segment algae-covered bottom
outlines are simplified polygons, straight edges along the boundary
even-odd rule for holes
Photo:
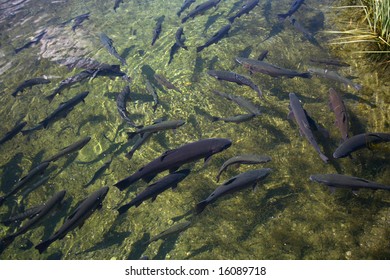
[[[310,59],[331,57],[327,44],[328,36],[321,32],[332,27],[334,17],[328,1],[307,1],[293,15],[315,37],[315,41],[287,21],[281,23],[276,14],[288,12],[292,1],[263,0],[250,12],[234,20],[228,36],[197,53],[196,48],[203,44],[228,22],[227,18],[235,14],[244,1],[228,0],[183,24],[180,18],[176,14],[183,0],[159,1],[125,1],[113,12],[114,1],[90,1],[23,1],[18,9],[8,10],[0,17],[0,100],[1,136],[23,119],[30,129],[55,110],[59,104],[84,91],[90,94],[66,116],[48,127],[25,135],[20,134],[0,146],[0,190],[2,195],[10,191],[17,180],[31,169],[63,148],[87,136],[92,138],[80,151],[53,162],[42,176],[50,176],[43,185],[25,196],[19,194],[6,201],[0,210],[2,220],[16,212],[42,203],[62,189],[67,191],[62,207],[40,225],[15,239],[0,255],[0,259],[138,259],[144,255],[152,259],[388,259],[390,255],[390,193],[383,190],[374,191],[360,190],[356,195],[348,190],[338,190],[333,194],[325,187],[309,180],[310,174],[335,173],[351,175],[390,185],[389,144],[382,144],[354,153],[353,158],[337,159],[325,164],[305,138],[300,136],[297,124],[287,119],[290,92],[295,92],[308,114],[330,132],[330,139],[319,136],[321,149],[330,159],[341,138],[328,105],[330,86],[341,93],[349,113],[351,135],[366,132],[389,132],[389,85],[376,79],[376,73],[365,73],[361,63],[346,57],[350,67],[331,68],[345,77],[356,76],[355,82],[364,87],[359,91],[340,83],[319,77],[301,78],[273,77],[258,73],[251,74],[234,60],[237,56],[255,59],[265,50],[269,51],[265,62],[302,72],[312,67],[326,67],[312,63]],[[146,188],[147,183],[139,181],[121,193],[114,185],[166,151],[197,140],[216,137],[232,139],[231,148],[215,155],[204,168],[201,162],[186,165],[192,172],[173,190],[166,190],[153,201],[149,200],[119,216],[116,210]],[[147,125],[164,116],[171,120],[185,120],[185,124],[175,130],[157,133],[129,159],[125,156],[137,139],[128,140],[126,132],[135,131],[123,122],[117,110],[116,97],[129,82],[119,78],[97,77],[64,90],[50,104],[46,98],[64,79],[79,73],[82,69],[69,69],[60,62],[69,57],[84,57],[110,64],[121,64],[101,45],[99,36],[102,32],[111,38],[116,49],[128,64],[120,68],[133,79],[127,108],[134,123]],[[110,187],[102,208],[91,215],[81,228],[76,228],[41,254],[33,247],[54,233],[80,201],[96,190],[106,185]],[[250,188],[220,198],[198,215],[191,215],[196,204],[207,197],[222,182],[240,173],[263,167],[272,169],[271,174],[254,189]],[[212,116],[225,117],[247,113],[234,103],[215,95],[213,90],[244,97],[260,107],[262,114],[240,124],[211,121]],[[219,184],[215,178],[223,161],[241,154],[269,155],[273,161],[256,166],[252,165],[230,166],[221,176]],[[207,74],[209,69],[233,71],[250,78],[263,92],[263,99],[251,88],[217,80]],[[181,92],[155,86],[161,104],[153,110],[154,98],[146,89],[145,79],[156,73],[166,76]],[[45,76],[51,80],[51,84],[37,85],[14,96],[10,95],[23,80]],[[185,230],[148,244],[149,239],[174,225],[187,222],[192,222]],[[182,25],[188,50],[180,48],[169,63],[170,50],[175,41],[175,33]],[[91,16],[73,31],[72,23],[61,24],[88,11]],[[47,31],[40,42],[15,54],[16,50],[43,31]],[[0,239],[14,231],[15,226],[0,225]],[[162,21],[160,37],[151,45],[157,21]],[[86,186],[96,171],[107,165],[93,184]],[[190,9],[205,1],[198,0]],[[166,172],[158,175],[156,180],[165,176]]]

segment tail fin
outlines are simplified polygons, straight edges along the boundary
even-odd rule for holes
[[[41,254],[50,246],[53,241],[50,239],[45,241],[44,241],[34,247],[39,251],[40,255]]]
[[[200,47],[197,47],[196,51],[199,52],[200,52],[206,47],[202,46],[198,46]]]
[[[286,14],[277,14],[278,17],[280,21],[284,21],[288,16],[290,16],[288,13]]]
[[[211,116],[211,121],[214,122],[221,120],[220,119],[220,118],[215,116]]]
[[[118,209],[119,215],[121,215],[127,211],[132,205],[129,203],[127,204],[126,204],[122,206],[119,208]]]
[[[299,77],[306,78],[310,78],[313,76],[308,72],[303,72],[305,73],[301,73],[299,76]]]
[[[329,158],[324,155],[324,154],[321,153],[319,154],[321,159],[326,163],[330,162],[329,161]]]
[[[4,196],[0,197],[0,206],[3,204],[6,198],[7,197]]]
[[[57,93],[54,93],[50,95],[45,97],[49,102],[53,102],[52,101]]]
[[[130,185],[127,179],[124,179],[124,180],[117,182],[119,183],[114,184],[114,186],[115,186],[121,191],[122,191],[128,187]]]
[[[128,138],[129,139],[130,139],[134,138],[137,134],[136,130],[135,132],[127,132]]]
[[[229,17],[228,20],[230,23],[233,23],[235,19],[235,17],[233,16],[231,17]]]
[[[196,209],[196,214],[200,214],[208,204],[209,203],[205,200],[204,200],[200,202],[196,205],[195,211]]]

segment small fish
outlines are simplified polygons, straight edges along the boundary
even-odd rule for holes
[[[390,142],[390,133],[378,133],[372,132],[374,133],[364,133],[352,136],[346,140],[337,148],[333,154],[333,158],[341,158],[345,157],[349,155],[353,152],[360,149],[368,147],[373,144],[380,143]]]
[[[186,222],[179,223],[174,225],[168,229],[153,237],[148,240],[145,244],[146,245],[158,240],[161,239],[167,238],[167,237],[172,235],[177,234],[185,230],[189,227],[190,227],[191,223],[190,221],[186,221]]]
[[[263,61],[267,56],[269,51],[268,50],[264,50],[259,56],[257,59],[259,61]]]
[[[30,41],[26,43],[26,44],[19,48],[15,49],[15,52],[16,54],[23,50],[28,48],[39,43],[43,37],[46,33],[46,30],[43,30]]]
[[[213,93],[217,95],[226,99],[234,102],[245,110],[249,113],[256,115],[256,116],[261,115],[261,112],[259,108],[254,104],[248,100],[242,97],[224,93],[214,90]]]
[[[332,80],[340,82],[350,86],[355,89],[357,90],[361,90],[362,88],[363,87],[359,84],[355,83],[352,81],[344,77],[337,73],[337,72],[325,69],[311,68],[307,70],[312,74],[326,78]]]
[[[174,56],[176,53],[180,48],[180,46],[175,42],[172,46],[170,50],[169,60],[168,62],[168,66],[171,63],[174,57]]]
[[[212,8],[212,7],[216,7],[221,0],[209,0],[197,6],[191,11],[186,15],[188,16],[183,17],[181,22],[184,23],[188,20],[188,19],[193,18],[198,15],[202,14],[206,11]]]
[[[333,190],[335,188],[347,188],[351,189],[355,191],[361,188],[375,190],[379,189],[386,190],[390,191],[390,186],[389,186],[366,180],[366,179],[339,174],[316,174],[310,176],[310,180],[316,182],[327,185]]]
[[[86,219],[90,217],[96,209],[102,209],[102,203],[109,189],[108,187],[104,187],[94,192],[82,201],[78,206],[66,219],[63,225],[50,237],[36,246],[35,247],[40,253],[44,252],[54,241],[63,239],[67,233],[71,231],[77,227],[81,228]]]
[[[109,53],[115,57],[120,61],[122,65],[127,65],[126,60],[120,56],[113,45],[113,40],[103,33],[101,33],[100,36],[100,40],[103,46],[107,49]]]
[[[265,163],[271,161],[271,158],[268,156],[262,156],[250,154],[248,155],[241,155],[235,156],[225,161],[219,170],[217,175],[216,178],[217,182],[218,182],[223,171],[225,171],[230,165],[237,164],[256,164]]]
[[[236,115],[229,117],[225,117],[227,118],[212,116],[212,122],[219,121],[229,122],[238,123],[244,122],[249,120],[255,117],[257,115],[250,113],[248,114],[242,114]]]
[[[290,100],[290,112],[289,116],[290,118],[294,117],[299,128],[301,135],[304,135],[309,142],[314,148],[317,152],[322,160],[326,163],[328,163],[329,159],[322,153],[317,143],[311,130],[309,122],[307,113],[305,111],[302,107],[299,100],[295,94],[290,92],[289,96]]]
[[[197,52],[200,52],[205,48],[220,41],[223,38],[228,35],[229,29],[230,31],[231,25],[229,24],[224,26],[213,35],[204,45],[197,47]]]
[[[142,135],[147,132],[152,133],[153,133],[165,130],[174,129],[175,129],[185,124],[185,121],[181,120],[173,120],[169,121],[164,121],[154,124],[140,128],[133,132],[127,132],[129,139],[132,139],[135,135],[140,134],[142,138]]]
[[[162,86],[166,87],[168,89],[172,89],[180,93],[182,93],[179,89],[170,82],[163,76],[158,74],[154,74],[154,77],[158,83]]]
[[[259,0],[251,0],[244,4],[238,12],[234,15],[228,18],[228,20],[232,23],[233,23],[235,19],[240,17],[245,14],[249,14],[249,12],[255,8],[259,3]]]
[[[12,92],[12,96],[16,97],[16,96],[19,92],[23,92],[26,88],[31,88],[35,85],[42,84],[47,84],[51,82],[49,79],[41,78],[34,78],[25,81],[17,87],[13,93]]]
[[[181,13],[185,10],[189,8],[196,0],[184,0],[184,1],[180,9],[177,13],[177,17],[178,15],[180,18]]]
[[[228,82],[233,82],[239,85],[244,85],[248,86],[257,92],[260,98],[262,97],[262,92],[258,87],[257,85],[253,83],[250,79],[242,75],[232,72],[220,70],[210,70],[206,72],[211,76],[219,80],[230,81]]]
[[[128,203],[122,206],[118,210],[119,214],[123,214],[130,208],[133,206],[137,207],[144,201],[150,198],[152,199],[152,203],[156,199],[159,194],[170,188],[174,189],[177,187],[178,183],[185,179],[189,175],[190,171],[189,169],[184,169],[179,171],[173,172],[154,183],[148,186],[139,194],[132,200]]]
[[[178,27],[180,28],[176,31],[175,36],[175,38],[177,46],[178,46],[186,50],[189,48],[184,44],[185,39],[182,37],[184,33],[183,32],[183,27]]]
[[[294,27],[296,30],[300,31],[309,42],[314,45],[318,47],[322,48],[319,43],[316,39],[312,33],[303,26],[294,18],[290,18],[290,22]]]
[[[109,168],[113,158],[110,158],[108,161],[104,162],[104,164],[96,171],[94,175],[88,183],[84,185],[84,188],[86,188],[91,185],[94,184],[95,181]]]
[[[43,162],[29,171],[28,174],[21,178],[15,185],[12,190],[4,195],[5,196],[0,197],[0,206],[3,204],[6,199],[20,191],[28,183],[38,175],[43,174],[46,169],[49,165],[49,162]]]
[[[281,20],[283,20],[295,13],[300,7],[303,4],[304,0],[294,0],[294,1],[291,6],[288,12],[284,14],[277,14],[278,18]]]
[[[168,169],[171,173],[176,171],[181,165],[204,158],[206,163],[209,161],[212,155],[221,152],[230,147],[232,143],[231,140],[223,138],[211,138],[209,139],[203,139],[198,141],[185,144],[178,148],[166,151],[159,157],[142,167],[132,175],[116,183],[115,185],[119,190],[123,190],[140,179],[149,182],[159,173]]]
[[[73,29],[74,33],[77,28],[82,26],[82,24],[85,20],[89,20],[89,18],[90,12],[83,14],[78,16],[74,18],[74,23],[72,27],[72,31]]]
[[[220,186],[216,188],[214,192],[213,192],[204,200],[200,202],[196,205],[196,213],[199,214],[204,210],[206,206],[212,203],[222,196],[226,194],[238,191],[251,186],[255,187],[259,181],[264,179],[270,174],[271,170],[270,168],[263,169],[253,170],[245,172],[233,177],[226,181]]]
[[[163,17],[160,17],[157,21],[155,29],[153,31],[153,36],[151,44],[152,47],[154,45],[156,41],[159,37],[161,33],[162,29],[162,24],[165,16],[161,16]]]
[[[24,121],[18,124],[14,127],[8,132],[0,139],[0,145],[1,145],[6,142],[10,140],[20,132],[24,128],[27,123],[27,122]]]
[[[310,58],[310,61],[316,63],[329,65],[343,67],[349,67],[350,65],[338,59],[324,58]]]
[[[307,72],[301,73],[294,70],[287,69],[261,61],[257,60],[244,58],[238,56],[235,60],[251,72],[257,72],[269,75],[272,77],[283,76],[285,76],[289,78],[297,77],[306,78],[311,78],[311,76],[309,72]]]
[[[159,104],[159,99],[157,93],[154,88],[153,86],[147,78],[145,79],[146,87],[147,91],[152,95],[154,102],[153,108],[153,112],[155,112],[157,108],[157,107],[160,103]]]
[[[123,0],[115,0],[114,7],[113,8],[116,13],[116,9],[121,5],[119,4],[123,3]]]
[[[126,100],[130,95],[130,88],[129,86],[125,86],[123,90],[119,93],[116,99],[117,109],[120,115],[125,122],[131,126],[137,128],[135,127],[140,127],[137,125],[130,119],[129,114],[126,108]]]
[[[334,113],[336,118],[335,123],[339,129],[340,130],[343,141],[347,140],[348,138],[349,122],[348,118],[348,114],[344,103],[339,93],[337,92],[332,88],[330,88],[329,91],[329,96],[330,100],[329,104],[331,109]]]
[[[91,137],[88,136],[62,149],[56,154],[46,160],[48,162],[52,162],[57,160],[63,156],[67,155],[73,152],[77,151],[81,149],[90,141]]]
[[[97,69],[93,70],[91,70],[93,73],[92,78],[98,77],[101,76],[107,76],[111,78],[116,77],[120,77],[124,80],[130,83],[132,81],[131,79],[127,74],[120,70],[120,65],[105,65],[107,64],[103,65]]]

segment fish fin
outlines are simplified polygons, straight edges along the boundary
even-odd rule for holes
[[[220,178],[221,173],[220,175],[219,173],[216,177],[216,182],[219,182]]]
[[[127,132],[128,138],[129,139],[131,139],[137,135],[137,132]]]
[[[41,254],[50,246],[53,241],[50,239],[45,241],[44,241],[34,247],[39,251],[40,255]]]
[[[157,196],[158,195],[156,195],[152,197],[151,200],[153,202],[156,200]]]
[[[195,209],[196,213],[196,214],[200,214],[205,208],[208,204],[208,201],[206,200],[204,200],[200,202],[196,205]]]
[[[255,182],[252,186],[253,191],[256,191],[257,189],[257,182]]]
[[[6,198],[7,197],[4,196],[0,197],[0,206],[3,204]]]
[[[331,194],[334,194],[336,189],[335,187],[330,186],[329,188],[331,192]]]
[[[197,46],[196,52],[200,52],[206,47],[204,46],[199,46],[198,48]]]
[[[355,188],[353,190],[352,188],[352,193],[356,196],[358,196],[358,190],[359,189]]]
[[[117,210],[119,212],[119,216],[120,215],[126,212],[131,206],[129,203],[127,204],[126,204],[122,206]]]
[[[330,162],[329,161],[329,158],[324,155],[324,154],[321,153],[319,154],[321,159],[326,163]]]
[[[295,117],[292,111],[290,111],[287,116],[288,119],[290,120],[294,120]]]
[[[172,153],[174,150],[169,150],[165,151],[161,156],[160,155],[161,161],[163,161],[165,157]]]
[[[172,190],[175,190],[178,186],[177,182],[176,185],[175,183],[172,187]]]
[[[232,183],[236,180],[236,178],[232,178],[227,181],[222,184],[224,185],[228,185]]]
[[[79,229],[83,227],[81,226],[83,226],[85,221],[82,221],[78,226]]]
[[[177,171],[180,166],[176,166],[178,167],[173,167],[169,169],[169,172],[172,173],[176,171]]]
[[[211,121],[214,122],[221,120],[220,119],[220,118],[215,116],[211,116]]]
[[[124,179],[120,181],[113,185],[115,186],[121,191],[127,188],[130,184],[129,184],[127,179]]]
[[[51,94],[51,95],[44,97],[50,102],[48,103],[52,102],[52,101],[54,98],[56,94]]]
[[[152,179],[153,181],[154,177],[158,174],[150,174],[145,176],[141,179],[147,183],[149,183]]]
[[[203,167],[204,167],[208,166],[209,162],[210,164],[211,158],[212,155],[210,155],[205,157]]]

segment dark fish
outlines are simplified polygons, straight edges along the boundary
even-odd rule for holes
[[[135,127],[140,127],[137,125],[130,119],[129,114],[126,108],[126,99],[129,98],[130,94],[130,90],[129,86],[125,86],[125,87],[118,95],[116,99],[117,108],[120,115],[125,122],[131,126],[137,128]]]
[[[186,50],[189,48],[184,44],[185,39],[182,38],[183,32],[183,27],[179,27],[179,29],[177,30],[175,34],[175,38],[177,46],[178,46]]]
[[[30,215],[30,219],[19,228],[16,232],[5,237],[4,239],[0,240],[0,243],[9,245],[7,244],[11,243],[17,236],[19,236],[23,234],[32,228],[46,217],[54,208],[60,204],[64,197],[67,191],[63,190],[59,192],[58,192],[50,199],[42,205],[37,208],[34,212],[34,213]]]
[[[245,110],[249,113],[254,114],[257,116],[261,114],[261,112],[259,108],[254,104],[248,100],[242,97],[224,93],[214,90],[213,93],[226,99],[234,102]]]
[[[131,159],[136,150],[144,144],[153,134],[152,132],[147,132],[143,134],[142,137],[140,136],[133,146],[131,150],[125,155],[128,159]],[[154,124],[158,123],[162,121],[166,120],[166,118],[161,118],[155,121],[154,120]]]
[[[230,147],[232,143],[229,139],[219,138],[210,138],[201,140],[183,145],[178,148],[164,152],[161,156],[157,158],[141,168],[132,175],[116,183],[115,186],[122,190],[123,190],[140,179],[144,179],[148,183],[159,173],[168,169],[171,173],[177,170],[181,165],[204,158],[206,163],[210,159],[212,155],[221,152]]]
[[[311,58],[310,61],[316,63],[329,65],[343,67],[349,67],[350,65],[338,59],[333,59],[321,58],[317,59],[315,58]]]
[[[157,197],[160,194],[171,187],[173,189],[177,188],[178,183],[185,179],[191,171],[188,169],[184,169],[179,171],[173,172],[154,183],[150,185],[139,194],[132,200],[128,203],[122,206],[118,210],[119,214],[123,214],[130,208],[133,206],[138,207],[142,202],[147,200],[147,199],[151,198],[153,202]]]
[[[26,210],[22,213],[20,213],[13,215],[7,219],[0,222],[6,226],[9,226],[14,223],[18,223],[23,221],[25,219],[34,217],[40,210],[42,206],[40,204],[39,206],[35,206],[30,208]]]
[[[31,88],[35,85],[42,84],[47,84],[51,82],[49,79],[41,78],[34,78],[25,81],[17,87],[15,91],[12,94],[12,96],[17,97],[15,96],[19,93],[17,92],[22,92],[27,88]]]
[[[185,222],[179,223],[174,225],[168,229],[153,237],[148,240],[148,241],[144,243],[146,244],[144,245],[149,244],[160,239],[163,239],[168,237],[168,236],[176,234],[181,232],[187,229],[191,224],[190,220]]]
[[[102,203],[109,189],[108,187],[104,187],[94,192],[81,202],[75,210],[66,219],[63,225],[50,237],[46,240],[34,247],[41,253],[47,249],[54,241],[63,239],[67,233],[71,231],[77,227],[81,228],[86,219],[90,217],[96,209],[102,208]]]
[[[181,120],[173,120],[169,121],[164,121],[147,126],[140,128],[133,132],[127,132],[128,136],[131,140],[135,135],[140,134],[142,138],[143,133],[153,133],[165,130],[174,129],[175,129],[185,124],[185,121]]]
[[[174,56],[176,53],[180,48],[180,46],[175,42],[172,46],[170,52],[168,64],[169,65],[172,61],[174,57]]]
[[[101,76],[107,76],[111,78],[116,77],[120,77],[124,80],[130,83],[131,81],[131,79],[127,74],[120,70],[120,65],[104,65],[95,70],[91,70],[93,73],[92,78],[98,77]]]
[[[193,3],[197,0],[184,0],[184,1],[180,9],[177,13],[178,17],[179,15],[179,18],[182,12],[190,7],[192,3]]]
[[[97,61],[90,58],[74,57],[68,57],[63,59],[57,60],[60,64],[67,66],[68,70],[71,70],[75,68],[90,69],[88,70],[94,69],[92,70],[98,69],[102,67],[106,67],[110,65],[106,64]]]
[[[367,148],[371,146],[370,145],[378,143],[390,142],[390,133],[364,133],[362,134],[354,135],[346,140],[337,148],[333,154],[334,159],[335,158],[341,158],[345,157],[349,155],[353,152],[360,149],[367,147]]]
[[[86,188],[91,185],[94,184],[95,181],[109,168],[113,158],[110,158],[108,161],[104,162],[104,164],[96,171],[94,175],[88,183],[84,185],[84,188]]]
[[[172,89],[180,93],[182,93],[179,89],[170,82],[163,76],[158,74],[154,74],[154,77],[159,84],[169,89]]]
[[[45,183],[50,179],[50,176],[45,176],[35,182],[30,187],[30,185],[21,193],[22,199],[21,203],[28,195],[28,194],[32,192],[41,186]]]
[[[231,26],[229,23],[228,25],[226,25],[216,32],[204,45],[197,47],[197,52],[199,52],[203,50],[205,48],[220,41],[223,37],[227,36]]]
[[[29,171],[28,174],[20,179],[19,180],[11,191],[5,194],[4,196],[0,197],[0,206],[2,205],[7,198],[15,194],[23,188],[28,183],[38,175],[43,173],[45,171],[49,164],[49,162],[43,162]]]
[[[8,132],[0,140],[0,145],[1,145],[6,142],[10,140],[15,136],[24,128],[27,123],[27,122],[24,121],[18,124],[14,127]]]
[[[290,111],[289,118],[294,117],[299,127],[300,133],[306,137],[309,142],[315,149],[319,155],[322,160],[326,163],[330,160],[321,152],[321,151],[317,143],[311,130],[307,114],[302,107],[299,100],[295,94],[290,92],[289,96],[290,100]]]
[[[80,94],[79,94],[67,101],[59,104],[58,108],[55,110],[47,117],[43,120],[36,126],[30,129],[22,131],[23,135],[39,129],[46,128],[52,123],[61,118],[66,117],[69,112],[78,104],[81,102],[84,102],[84,100],[87,96],[90,93],[87,91]]]
[[[154,45],[156,41],[159,37],[161,33],[162,29],[162,23],[164,19],[164,16],[163,16],[157,20],[156,26],[154,30],[153,31],[153,36],[151,44],[152,47]]]
[[[300,31],[309,42],[314,45],[318,47],[322,48],[319,43],[316,39],[312,33],[303,26],[294,18],[290,18],[290,23],[294,26],[296,30]]]
[[[225,161],[219,170],[216,179],[218,183],[220,176],[224,170],[226,170],[230,165],[237,164],[256,164],[265,163],[271,161],[271,158],[268,156],[262,156],[250,154],[248,155],[243,155],[235,156]]]
[[[30,41],[26,43],[26,44],[19,48],[15,49],[15,53],[19,53],[19,52],[32,46],[35,45],[40,42],[40,41],[46,33],[46,30],[44,30],[42,31]]]
[[[246,85],[248,86],[257,92],[260,98],[262,97],[262,93],[260,89],[248,78],[242,75],[232,72],[220,70],[209,70],[207,73],[211,76],[219,80],[230,81],[228,82],[233,82],[239,85]]]
[[[361,90],[362,88],[363,87],[359,84],[355,83],[352,81],[344,77],[337,73],[337,72],[325,69],[311,68],[307,70],[312,74],[336,81],[343,83],[352,87],[357,90]]]
[[[257,60],[238,57],[235,60],[251,72],[257,72],[269,75],[272,77],[283,76],[287,76],[288,78],[299,77],[306,78],[310,78],[311,76],[309,72],[307,72],[301,73],[296,71],[283,68],[261,61]]]
[[[264,179],[268,176],[272,169],[267,168],[265,169],[261,169],[253,170],[245,172],[233,177],[226,181],[220,186],[216,188],[214,192],[213,192],[204,200],[200,202],[196,205],[196,213],[199,214],[203,211],[205,207],[215,201],[220,197],[226,194],[241,190],[251,186],[255,187],[259,181]]]
[[[390,191],[390,186],[385,185],[370,181],[366,180],[366,179],[339,174],[316,174],[310,176],[310,180],[329,186],[331,189],[336,188],[349,188],[353,190],[353,191],[357,190],[361,188],[374,190],[381,189]]]
[[[152,108],[153,108],[153,112],[155,112],[157,108],[157,107],[160,103],[159,104],[159,99],[157,93],[154,88],[153,86],[147,78],[145,80],[147,92],[148,90],[149,94],[151,94],[153,98],[154,104]]]
[[[109,53],[115,57],[120,61],[122,65],[127,65],[126,60],[120,56],[113,45],[113,40],[103,33],[101,33],[100,36],[100,40],[103,45],[108,51]]]
[[[239,123],[247,121],[255,117],[257,115],[250,113],[248,114],[242,114],[236,115],[229,117],[224,117],[226,118],[220,117],[212,116],[212,120],[213,122],[218,121],[231,122],[235,123]]]
[[[201,14],[202,14],[206,11],[212,8],[212,7],[216,7],[221,0],[209,0],[197,6],[191,11],[182,19],[182,23],[185,23],[189,18],[193,18],[198,15]]]
[[[258,6],[259,0],[251,0],[244,4],[241,8],[236,14],[231,17],[228,18],[228,20],[232,23],[233,23],[235,19],[240,17],[245,14],[249,14],[250,11],[256,7],[257,4]]]
[[[74,18],[74,23],[72,27],[72,31],[73,29],[74,33],[77,28],[82,26],[82,24],[85,20],[89,20],[89,16],[90,14],[89,12],[78,16]]]
[[[46,160],[47,162],[51,162],[55,161],[63,156],[67,155],[73,152],[77,151],[81,149],[90,141],[91,137],[88,136],[62,149],[56,154]]]
[[[268,50],[264,50],[259,56],[257,59],[257,60],[262,61],[267,57],[269,51]]]
[[[279,19],[283,20],[295,13],[300,7],[303,4],[304,0],[294,0],[294,1],[291,6],[288,12],[284,14],[279,14],[277,15]]]
[[[123,0],[115,0],[114,7],[113,8],[116,13],[116,10],[119,6],[122,2],[123,4]]]
[[[334,113],[336,118],[335,123],[339,129],[341,133],[342,138],[344,141],[348,139],[349,122],[348,118],[348,114],[344,103],[339,93],[337,92],[332,88],[330,88],[329,91],[329,96],[330,100],[329,104],[331,109]]]

